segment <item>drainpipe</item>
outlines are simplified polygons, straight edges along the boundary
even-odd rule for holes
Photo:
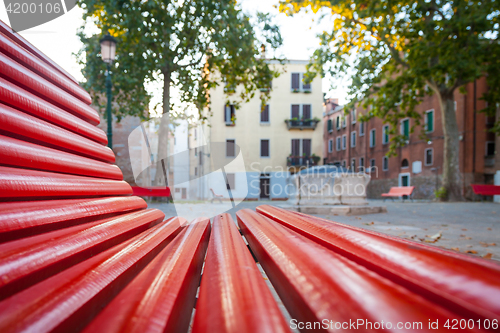
[[[476,162],[476,109],[477,105],[476,94],[477,93],[476,80],[474,80],[473,99],[473,113],[474,111],[473,120],[473,166],[472,164],[473,181],[475,182]]]

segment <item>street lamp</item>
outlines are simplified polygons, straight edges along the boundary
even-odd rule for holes
[[[101,52],[101,56],[103,61],[107,64],[106,79],[107,101],[107,110],[106,108],[107,116],[107,127],[108,147],[112,149],[112,120],[111,109],[112,93],[112,89],[110,71],[112,62],[115,60],[116,43],[116,39],[111,36],[109,33],[100,40]]]

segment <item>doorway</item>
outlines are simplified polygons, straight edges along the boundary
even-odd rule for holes
[[[270,178],[268,174],[261,174],[260,179],[260,199],[269,199],[270,197]]]
[[[400,173],[399,175],[399,179],[398,183],[399,187],[403,187],[410,186],[410,173]],[[404,200],[409,198],[407,197],[409,196],[404,195],[403,198]]]

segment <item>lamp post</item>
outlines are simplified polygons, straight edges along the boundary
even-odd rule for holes
[[[107,64],[106,79],[107,101],[107,110],[106,108],[107,116],[107,127],[108,147],[112,149],[112,117],[111,113],[112,93],[112,86],[110,72],[112,62],[115,60],[116,43],[116,39],[111,36],[109,33],[100,40],[101,52],[101,56],[103,61]]]

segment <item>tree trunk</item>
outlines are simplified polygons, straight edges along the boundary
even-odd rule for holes
[[[156,171],[154,183],[155,186],[168,186],[168,181],[169,159],[168,160],[169,152],[168,140],[169,130],[170,95],[171,73],[168,69],[162,72],[164,76],[163,93],[163,114],[160,123],[158,137],[158,149]]]
[[[443,131],[444,133],[444,149],[443,160],[442,187],[446,190],[446,194],[443,198],[444,200],[453,201],[463,201],[464,199],[461,188],[462,179],[459,166],[459,134],[454,105],[453,91],[442,91],[438,93],[441,110]]]

